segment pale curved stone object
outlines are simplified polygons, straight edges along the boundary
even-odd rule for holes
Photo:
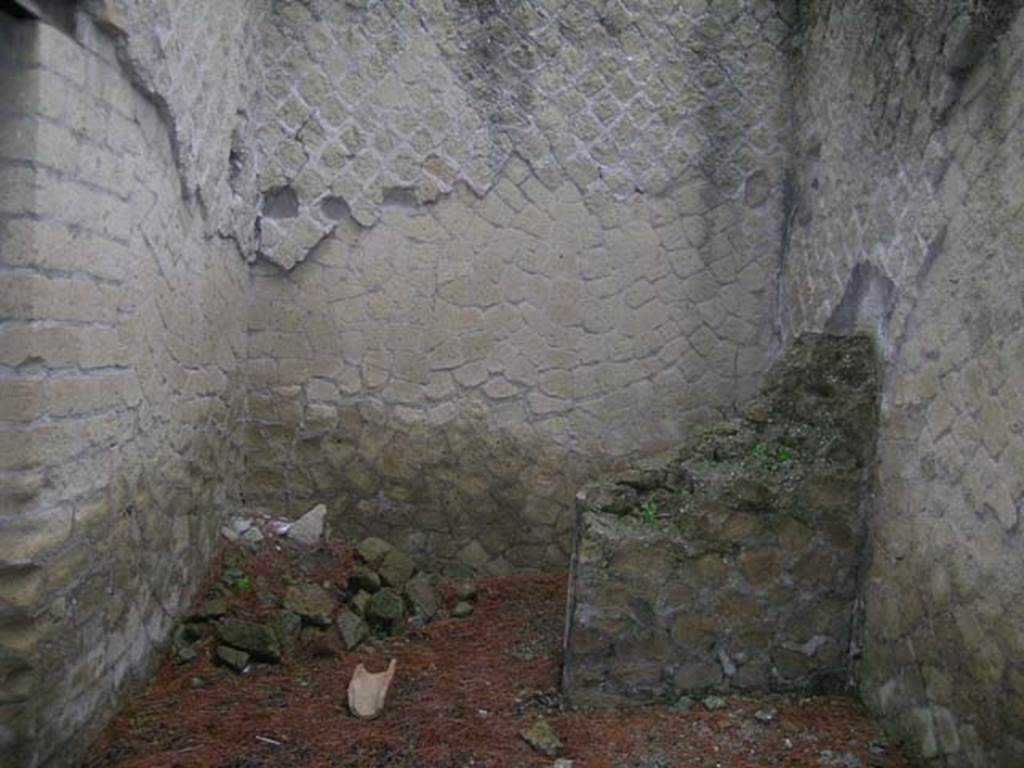
[[[396,670],[397,660],[392,658],[385,672],[377,673],[368,672],[363,664],[357,665],[348,688],[348,702],[350,710],[355,716],[366,719],[372,719],[378,716],[383,710],[387,693]]]

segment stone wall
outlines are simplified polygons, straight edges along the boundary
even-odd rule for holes
[[[869,702],[925,760],[948,765],[1016,765],[1024,760],[1020,518],[1022,506],[1021,299],[1024,25],[1018,0],[801,0],[608,0],[420,0],[398,3],[363,0],[87,0],[63,6],[76,35],[0,16],[0,635],[0,761],[64,759],[150,658],[191,589],[213,544],[220,511],[236,499],[289,515],[326,500],[341,534],[383,533],[420,557],[490,571],[565,564],[573,492],[581,479],[640,452],[672,445],[690,428],[751,397],[772,354],[802,331],[871,329],[885,361],[877,500],[869,541],[862,689]]]
[[[278,2],[263,21],[262,98],[255,109],[258,184],[262,199],[249,335],[248,502],[297,512],[327,501],[335,527],[351,537],[372,531],[393,539],[422,558],[460,562],[489,572],[566,563],[573,488],[595,468],[637,452],[673,444],[686,428],[750,396],[767,364],[773,338],[774,274],[781,238],[786,123],[784,38],[787,31],[772,2],[729,3],[449,2],[401,3]]]
[[[196,203],[206,219],[209,231],[236,240],[245,258],[250,258],[255,246],[254,216],[259,202],[255,187],[251,112],[260,80],[254,76],[260,38],[259,26],[269,4],[266,0],[149,0],[81,0],[91,19],[116,40],[119,59],[132,84],[154,104],[167,126],[183,197]]]
[[[858,640],[858,577],[866,536],[865,521],[877,436],[878,388],[877,359],[869,337],[807,335],[796,340],[767,374],[764,390],[745,407],[741,417],[704,426],[666,456],[646,460],[624,473],[584,486],[577,496],[577,526],[569,589],[563,689],[573,704],[609,706],[675,702],[680,696],[729,691],[848,692]]]
[[[128,684],[141,681],[204,572],[225,506],[237,498],[239,454],[234,436],[242,405],[240,363],[244,355],[244,301],[247,268],[232,243],[209,235],[197,202],[185,203],[165,115],[133,86],[111,39],[79,15],[75,40],[49,26],[0,14],[0,297],[0,766],[69,765],[91,732],[118,705]]]
[[[813,328],[871,328],[886,358],[877,501],[870,539],[872,556],[865,580],[866,619],[860,686],[867,702],[925,764],[957,766],[1015,766],[1024,764],[1024,613],[1020,598],[1024,583],[1020,518],[1024,501],[1024,409],[1020,382],[1024,376],[1024,270],[1024,21],[1019,2],[821,2],[801,3],[805,34],[796,81],[796,199],[785,266],[784,319],[788,336]]]

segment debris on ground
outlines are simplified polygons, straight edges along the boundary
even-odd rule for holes
[[[242,673],[247,669],[250,659],[250,655],[243,651],[225,645],[217,646],[216,654],[219,660],[227,666],[237,672]]]
[[[549,757],[557,757],[565,747],[552,727],[543,717],[539,717],[530,727],[521,733],[522,738],[536,751]]]
[[[477,599],[479,592],[477,586],[471,582],[461,582],[455,586],[454,592],[456,599],[460,602],[473,602]]]
[[[424,623],[434,619],[440,607],[440,595],[429,575],[419,574],[406,582],[403,588],[403,595],[411,617],[418,623]]]
[[[376,537],[368,537],[356,545],[356,555],[371,567],[373,567],[380,563],[383,559],[393,547],[388,542]]]
[[[335,622],[337,627],[339,636],[347,651],[353,650],[370,637],[369,627],[361,616],[350,610],[346,609],[339,614]]]
[[[313,546],[320,542],[324,529],[324,519],[328,510],[324,504],[318,504],[295,521],[286,529],[285,534],[288,539],[300,545]]]
[[[469,768],[632,768],[655,765],[741,768],[863,765],[872,768],[906,768],[900,751],[884,739],[860,704],[845,698],[730,695],[721,708],[708,709],[709,697],[663,706],[574,712],[566,707],[558,689],[566,591],[566,574],[538,574],[476,580],[458,568],[450,578],[422,574],[437,590],[437,612],[429,623],[405,590],[385,587],[371,595],[354,575],[360,568],[374,573],[394,546],[380,539],[363,541],[358,548],[321,540],[315,547],[280,546],[270,534],[258,547],[237,540],[213,564],[209,583],[177,631],[166,660],[145,690],[131,700],[95,743],[83,768],[151,768],[155,766],[323,768]],[[350,714],[345,696],[355,668],[383,670],[392,658],[401,671],[390,681],[386,707],[375,720],[365,720]],[[288,588],[312,584],[330,595],[334,610],[327,628],[299,615],[284,605]],[[543,718],[563,745],[558,760],[531,747],[521,735]],[[370,601],[381,592],[387,593],[381,624],[369,623]],[[183,648],[191,662],[174,663]]]
[[[329,592],[319,585],[310,583],[301,583],[287,587],[284,599],[284,606],[307,622],[325,628],[331,624],[336,606],[335,601]]]
[[[706,711],[714,711],[723,709],[728,705],[725,699],[719,696],[714,695],[710,695],[703,698],[702,705]]]
[[[365,614],[367,621],[372,628],[386,635],[395,635],[401,625],[404,614],[404,604],[400,595],[391,588],[383,588],[369,598]]]
[[[271,628],[266,624],[236,619],[224,619],[216,623],[215,628],[218,639],[225,645],[245,652],[262,661],[269,662],[277,662],[281,660],[281,648],[277,637]]]
[[[693,709],[695,702],[691,697],[683,695],[672,706],[673,709],[683,712],[688,712]]]
[[[392,657],[386,670],[380,673],[369,673],[363,664],[357,665],[348,688],[348,703],[350,711],[359,718],[372,719],[380,715],[384,708],[386,697],[396,671],[397,660]]]
[[[380,590],[382,585],[380,575],[368,568],[359,567],[348,577],[347,588],[351,593],[356,594],[361,591],[371,594],[375,593]]]

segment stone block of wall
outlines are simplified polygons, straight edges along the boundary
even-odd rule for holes
[[[573,554],[565,652],[564,689],[574,705],[638,704],[672,700],[684,693],[712,690],[769,691],[839,691],[850,683],[859,569],[865,537],[864,505],[875,450],[879,382],[873,344],[865,337],[806,336],[798,340],[768,374],[765,387],[738,418],[701,428],[679,449],[666,456],[638,464],[628,472],[583,487],[577,497],[578,529]]]

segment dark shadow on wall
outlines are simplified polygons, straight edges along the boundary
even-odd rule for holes
[[[826,329],[829,333],[840,334],[850,334],[857,330],[870,330],[882,344],[888,337],[888,325],[896,300],[896,285],[875,264],[860,262],[854,265],[846,284],[843,295],[826,324]]]
[[[77,0],[0,0],[0,13],[6,13],[17,19],[36,19],[52,25],[70,35],[74,32],[75,9],[78,4]]]

